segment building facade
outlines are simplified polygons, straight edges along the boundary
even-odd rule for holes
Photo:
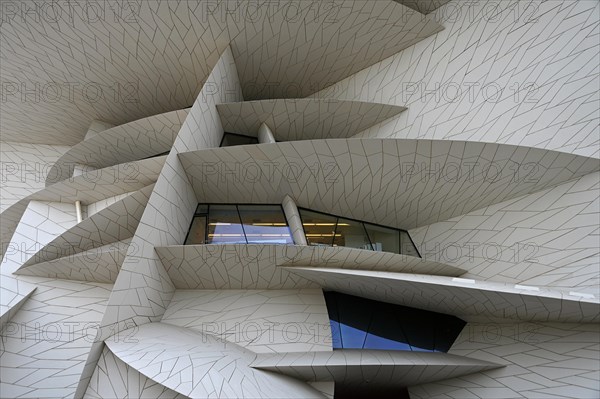
[[[596,398],[600,396],[600,128],[600,4],[596,1],[389,0],[277,1],[152,1],[142,2],[2,2],[1,220],[1,398],[244,398]]]

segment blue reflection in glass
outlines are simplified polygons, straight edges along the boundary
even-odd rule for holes
[[[343,348],[343,344],[341,336],[340,325],[340,323],[334,320],[330,320],[330,324],[332,332],[332,344],[333,348]]]
[[[245,244],[246,240],[237,208],[235,205],[211,205],[209,209],[208,230],[208,243],[218,244],[225,243],[240,243]]]
[[[282,209],[280,205],[239,205],[238,208],[243,225],[244,232],[248,243],[265,244],[293,244],[293,239]]]
[[[409,351],[414,350],[408,343],[397,341],[372,334],[368,333],[365,343],[364,348],[372,349],[393,350],[398,350]]]
[[[365,331],[340,323],[341,336],[343,341],[344,347],[349,348],[362,348],[364,344],[367,333]]]
[[[252,204],[246,205],[224,204],[199,204],[185,242],[187,244],[294,244],[293,239],[281,205],[274,205]]]
[[[464,327],[466,323],[460,319],[453,316],[376,301],[335,292],[324,292],[332,330],[332,346],[336,349],[347,348],[436,352],[447,352]]]

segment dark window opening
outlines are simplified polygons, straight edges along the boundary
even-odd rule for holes
[[[407,387],[391,387],[371,386],[367,383],[361,384],[351,384],[335,383],[334,399],[339,399],[410,399],[409,393]]]
[[[253,144],[258,144],[258,139],[259,138],[255,137],[232,133],[225,132],[220,143],[220,147],[224,147],[233,146]]]
[[[167,151],[157,154],[149,156],[148,157],[142,158],[142,160],[147,159],[148,159],[161,156],[167,155],[171,152],[169,151],[171,150]]]
[[[324,292],[332,331],[333,349],[339,349],[343,348],[440,352],[447,352],[467,323],[454,316],[372,300],[336,292]]]

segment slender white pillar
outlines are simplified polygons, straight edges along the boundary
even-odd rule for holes
[[[81,223],[83,219],[82,217],[82,213],[81,202],[78,200],[76,200],[75,203],[76,215],[77,219],[77,223]]]
[[[295,203],[293,199],[288,195],[283,198],[282,206],[291,231],[294,242],[297,245],[308,245],[305,235],[300,216],[299,212]]]
[[[264,123],[262,123],[258,131],[258,139],[259,143],[263,144],[264,143],[275,143],[276,141],[270,128]]]

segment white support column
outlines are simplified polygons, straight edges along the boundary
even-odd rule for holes
[[[282,206],[291,231],[294,242],[297,245],[308,245],[305,235],[300,216],[299,212],[295,203],[293,199],[287,194],[282,201]]]
[[[78,200],[75,201],[75,206],[77,221],[77,223],[81,223],[83,219],[82,214],[81,202]]]
[[[262,123],[258,131],[258,139],[259,143],[263,144],[266,143],[275,143],[276,141],[270,128],[264,123]]]

